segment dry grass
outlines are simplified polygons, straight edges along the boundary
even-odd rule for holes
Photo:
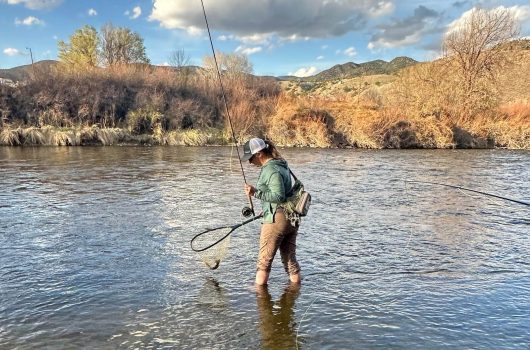
[[[9,146],[16,146],[21,144],[20,138],[19,135],[19,130],[17,129],[13,129],[8,126],[4,126],[1,131],[0,134],[0,145]]]
[[[188,129],[190,130],[174,131],[170,132],[166,137],[166,144],[173,146],[192,146],[215,145],[226,144],[227,140],[223,132],[217,129],[198,130],[192,129]]]

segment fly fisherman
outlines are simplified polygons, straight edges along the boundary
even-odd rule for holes
[[[296,239],[299,226],[297,222],[293,224],[286,216],[285,210],[280,204],[285,202],[292,186],[290,171],[288,165],[271,142],[256,138],[252,138],[243,146],[243,160],[261,168],[260,174],[256,186],[245,184],[245,191],[248,196],[252,196],[260,200],[263,214],[260,238],[260,246],[257,264],[257,270],[255,283],[262,286],[267,284],[273,260],[279,248],[283,265],[292,283],[301,284],[300,267],[296,259]]]

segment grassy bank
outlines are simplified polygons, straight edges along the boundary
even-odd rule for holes
[[[227,138],[223,130],[213,128],[202,130],[191,129],[166,132],[156,131],[152,134],[142,134],[138,135],[131,133],[128,129],[112,128],[100,128],[96,126],[88,127],[64,127],[60,128],[51,126],[39,127],[15,127],[5,126],[0,132],[0,145],[7,146],[91,146],[99,145],[101,146],[122,145],[155,145],[188,146],[221,145],[229,143],[231,139]]]

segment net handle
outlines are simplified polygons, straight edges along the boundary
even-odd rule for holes
[[[256,216],[249,219],[241,223],[231,226],[221,226],[219,227],[206,230],[194,236],[190,242],[191,249],[196,252],[201,252],[206,250],[216,245],[225,239],[235,230],[240,227],[258,219],[262,217],[262,213],[261,215]],[[198,238],[205,234],[212,231],[221,229],[225,229],[226,228],[230,228],[230,231],[220,239],[208,246],[204,248],[200,249],[195,249],[193,246],[193,242]]]

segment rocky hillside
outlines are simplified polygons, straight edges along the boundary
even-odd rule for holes
[[[290,76],[279,78],[282,80],[292,80],[312,82],[321,81],[327,81],[341,79],[346,79],[364,76],[377,75],[387,75],[392,74],[401,69],[419,63],[415,60],[408,57],[398,57],[389,62],[382,60],[377,60],[361,63],[348,62],[343,64],[336,65],[313,76],[302,78]]]

